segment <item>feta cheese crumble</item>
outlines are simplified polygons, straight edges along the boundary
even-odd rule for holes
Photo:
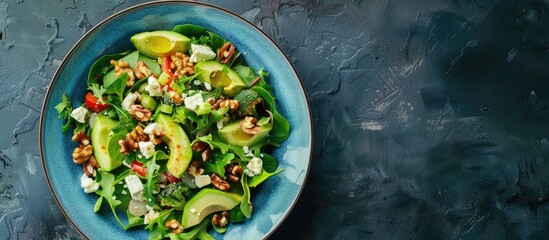
[[[155,122],[154,122],[145,127],[146,128],[142,131],[146,134],[151,135],[149,134],[154,134],[156,132],[160,133],[164,131],[164,128],[160,125]]]
[[[244,173],[248,175],[250,177],[256,176],[260,174],[261,174],[262,170],[262,159],[261,159],[257,157],[253,157],[247,165],[246,167],[247,167],[244,171]]]
[[[137,94],[133,93],[130,92],[124,99],[121,104],[121,105],[124,110],[128,110],[130,107],[130,106],[134,105],[136,100],[137,100],[138,96]]]
[[[184,103],[186,107],[192,110],[194,110],[204,103],[204,101],[201,94],[200,93],[196,93],[195,95],[189,96],[184,99]]]
[[[191,44],[192,54],[190,57],[190,61],[197,63],[198,62],[206,61],[214,59],[216,57],[216,53],[211,50],[208,46],[199,45],[195,44]]]
[[[96,191],[101,186],[96,181],[90,178],[84,173],[81,178],[81,186],[84,190],[85,193],[91,193]]]
[[[83,123],[85,123],[86,117],[87,112],[88,114],[88,110],[84,107],[81,106],[73,110],[70,115],[73,118],[78,122]]]
[[[144,199],[144,188],[142,183],[138,176],[134,175],[128,175],[125,179],[126,185],[129,191],[131,196],[133,200],[143,201]]]
[[[154,143],[149,141],[145,142],[142,142],[142,141],[138,143],[139,147],[140,150],[144,158],[148,159],[154,155],[155,151],[155,147]]]
[[[159,217],[159,212],[157,212],[153,209],[151,207],[148,213],[144,215],[144,224],[147,224],[151,221]]]
[[[210,184],[211,182],[211,180],[209,176],[207,175],[199,175],[201,176],[197,176],[194,180],[195,183],[198,188],[201,188],[205,186]]]
[[[155,77],[152,76],[147,79],[148,84],[145,88],[146,91],[150,93],[148,94],[151,96],[162,96],[162,94],[163,90],[161,85]]]

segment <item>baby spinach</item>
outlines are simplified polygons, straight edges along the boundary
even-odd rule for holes
[[[87,84],[89,85],[93,83],[100,83],[100,81],[104,76],[112,67],[110,63],[111,60],[116,60],[121,58],[127,55],[132,51],[129,50],[121,53],[105,55],[100,58],[94,62],[88,74]]]
[[[246,66],[240,65],[238,65],[231,68],[240,76],[247,86],[250,86],[254,81],[257,77],[257,76],[254,71],[253,68]]]
[[[258,86],[251,87],[251,89],[256,91],[262,96],[269,108],[273,115],[273,128],[269,134],[269,142],[274,144],[278,144],[287,139],[289,135],[289,130],[290,126],[288,120],[283,117],[276,109],[275,104],[275,99],[273,95],[268,91],[263,88]]]
[[[280,169],[274,172],[270,173],[269,173],[264,170],[258,175],[251,178],[248,185],[250,187],[256,187],[270,177],[278,174],[280,173],[285,169]]]
[[[177,32],[188,37],[196,37],[196,38],[209,35],[208,34],[208,29],[205,28],[197,25],[191,24],[184,24],[180,25],[177,25],[171,29],[173,30],[171,31]]]
[[[143,55],[139,55],[138,60],[139,61],[141,61],[151,70],[152,74],[159,76],[160,75],[162,71],[161,70],[160,64],[155,60],[147,57]],[[143,78],[146,79],[148,78]]]
[[[123,99],[123,94],[126,87],[126,83],[129,77],[128,73],[124,73],[113,82],[109,85],[106,86],[105,91],[106,94],[115,94],[121,99]]]

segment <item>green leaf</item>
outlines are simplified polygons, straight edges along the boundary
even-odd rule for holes
[[[243,193],[242,199],[240,205],[240,209],[246,218],[250,218],[251,216],[252,209],[250,205],[251,205],[251,195],[248,183],[247,182],[247,176],[243,175],[241,178],[241,182],[244,194]]]
[[[146,182],[144,191],[146,200],[147,201],[147,205],[152,206],[156,203],[156,198],[153,193],[154,192],[158,192],[159,188],[157,184],[160,166],[156,164],[156,160],[157,152],[155,152],[155,153],[150,161],[146,162],[147,171],[146,176],[147,182]]]
[[[124,228],[127,226],[120,220],[115,210],[116,206],[121,205],[121,201],[114,199],[113,199],[115,187],[114,184],[116,184],[114,175],[107,172],[105,172],[101,170],[100,170],[96,173],[101,176],[100,177],[99,186],[100,184],[101,189],[96,191],[97,194],[101,196],[106,200],[109,205],[114,216],[118,223]]]
[[[93,83],[100,83],[100,81],[104,76],[112,67],[110,63],[111,60],[114,60],[119,59],[129,54],[131,51],[130,52],[129,50],[124,52],[115,54],[104,55],[94,62],[88,74],[87,84],[89,85]]]
[[[143,55],[139,55],[138,60],[138,61],[142,61],[147,66],[148,66],[152,73],[152,74],[157,75],[157,76],[161,74],[161,67],[159,63],[155,60],[147,57]],[[143,78],[146,79],[148,78]]]
[[[55,106],[55,108],[58,112],[58,118],[67,120],[66,121],[66,122],[62,127],[62,132],[65,133],[73,122],[74,122],[74,120],[70,115],[73,109],[71,102],[66,94],[67,93],[63,93],[61,102]]]
[[[270,155],[263,152],[261,158],[263,162],[263,169],[268,172],[270,173],[275,171],[278,165],[278,163],[276,159]]]
[[[230,222],[232,223],[243,222],[245,217],[244,216],[242,212],[239,207],[234,207],[236,208],[231,209],[230,214]]]
[[[168,228],[164,226],[164,221],[170,214],[173,210],[174,209],[166,209],[168,210],[164,210],[160,211],[158,217],[150,221],[145,228],[146,229],[150,230],[151,232],[156,231],[160,233],[161,237],[166,236],[166,231],[167,233]]]
[[[101,86],[97,83],[92,83],[88,86],[88,90],[91,90],[94,96],[102,103],[104,102],[102,97],[106,92],[105,88],[101,85]]]
[[[246,157],[244,152],[242,148],[240,147],[233,146],[219,141],[212,140],[212,136],[210,133],[209,135],[203,136],[196,139],[192,142],[200,141],[208,143],[212,149],[216,148],[220,149],[220,150],[222,154],[226,154],[229,150],[237,155],[241,160],[246,160],[250,157]]]
[[[98,212],[100,209],[102,202],[103,198],[101,195],[97,200],[95,205],[94,206],[94,212]]]
[[[125,230],[126,230],[133,227],[138,226],[139,226],[143,225],[144,221],[144,219],[140,217],[133,216],[129,211],[128,209],[126,212],[126,213],[128,221],[128,226],[127,224]]]
[[[212,32],[208,31],[207,33],[209,34],[211,40],[210,43],[216,53],[226,42],[226,40],[218,35]]]
[[[188,232],[177,234],[170,233],[168,236],[170,239],[189,240],[215,240],[207,231],[208,226],[211,224],[211,217],[205,217],[200,224],[194,227]]]
[[[205,171],[215,173],[219,176],[223,178],[225,177],[225,166],[231,163],[231,160],[235,158],[235,155],[231,153],[227,153],[229,154],[215,154],[212,156],[212,160],[210,161],[205,162]]]
[[[125,139],[126,133],[130,132],[128,131],[121,131],[111,136],[108,143],[108,153],[112,161],[114,161],[120,163],[124,160],[125,156],[125,155],[120,152],[120,148],[121,148],[118,142],[121,139]]]
[[[250,86],[258,76],[256,74],[253,69],[253,68],[246,66],[241,65],[237,65],[232,68],[242,79],[245,82],[246,86]]]
[[[137,62],[139,56],[139,52],[138,51],[134,51],[118,60],[119,61],[121,60],[128,63],[129,65],[132,70]],[[114,69],[112,69],[106,73],[103,78],[103,85],[106,87],[112,84],[117,78],[115,75]]]
[[[248,185],[250,187],[255,187],[257,186],[266,180],[270,177],[278,174],[280,173],[285,169],[278,169],[280,170],[270,173],[269,173],[264,170],[258,175],[251,178]]]
[[[259,93],[265,100],[269,109],[273,114],[273,128],[269,134],[268,139],[270,143],[277,144],[283,141],[288,138],[289,134],[290,127],[289,123],[286,118],[285,118],[276,110],[275,103],[275,99],[272,94],[263,88],[258,86],[251,87],[251,89]]]
[[[109,85],[106,86],[105,91],[106,89],[105,93],[110,94],[115,94],[121,99],[123,99],[123,94],[126,87],[126,83],[129,77],[128,73],[124,73],[113,82]]]
[[[197,25],[191,24],[183,24],[181,25],[177,25],[171,29],[173,30],[171,31],[177,32],[185,36],[190,37],[195,37],[197,38],[203,36],[207,36],[209,31],[205,28]]]

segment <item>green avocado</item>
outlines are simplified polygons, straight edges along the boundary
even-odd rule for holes
[[[240,121],[229,122],[226,126],[225,125],[222,129],[218,130],[219,136],[226,142],[234,146],[244,147],[245,146],[251,147],[255,145],[265,139],[268,135],[272,128],[272,124],[266,124],[262,126],[260,131],[256,134],[252,135],[244,132],[240,127]]]
[[[159,114],[155,120],[157,124],[161,125],[164,129],[165,135],[161,138],[167,145],[170,151],[170,155],[167,164],[167,168],[170,173],[179,179],[183,175],[189,164],[192,157],[192,152],[190,143],[188,138],[186,134],[182,128],[178,123],[174,122],[172,118],[164,114]]]
[[[174,54],[176,52],[185,52],[189,49],[190,43],[190,39],[183,35],[176,32],[170,31],[161,30],[157,31],[149,32],[144,32],[133,35],[130,40],[134,45],[138,51],[144,55],[154,59]]]
[[[210,214],[215,212],[222,211],[226,211],[230,210],[239,204],[242,200],[242,196],[238,194],[225,192],[219,190],[213,189],[205,188],[192,197],[186,204],[184,208],[183,213],[181,224],[184,229],[194,226],[198,224],[206,217]]]
[[[223,87],[222,91],[225,96],[231,97],[235,96],[237,93],[246,88],[246,85],[239,75],[233,70],[229,68],[226,68],[226,72],[223,71],[224,65],[216,61],[204,61],[196,64],[194,69],[196,73],[201,73],[197,76],[200,81],[210,83],[214,88]]]
[[[93,153],[95,158],[101,169],[102,169],[108,172],[116,168],[122,164],[123,159],[123,155],[119,154],[113,155],[109,154],[109,150],[113,150],[114,149],[109,149],[110,145],[109,143],[112,137],[110,133],[112,128],[116,126],[118,122],[104,115],[100,114],[95,118],[93,125],[91,136],[91,141],[93,148]],[[119,148],[117,151],[119,152]]]

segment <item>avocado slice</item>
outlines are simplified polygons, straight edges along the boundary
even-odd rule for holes
[[[109,145],[112,136],[109,136],[112,128],[116,126],[118,122],[104,115],[100,114],[95,118],[94,122],[91,135],[91,141],[93,148],[93,153],[95,158],[101,169],[102,169],[108,172],[116,168],[122,164],[123,159],[123,155],[119,154],[111,156],[109,153]]]
[[[149,57],[154,59],[174,54],[176,52],[186,52],[190,45],[190,39],[187,37],[179,33],[171,31],[160,30],[158,31],[148,32],[144,32],[133,35],[130,40],[134,45],[139,52]]]
[[[223,72],[224,65],[216,61],[204,61],[196,64],[194,69],[196,73],[200,72],[201,73],[197,76],[200,81],[210,83],[214,88],[223,87],[222,91],[224,95],[231,97],[235,96],[237,93],[246,88],[246,85],[239,75],[233,70],[227,67],[227,72]]]
[[[170,173],[179,179],[183,175],[189,164],[192,157],[192,152],[190,143],[188,138],[186,134],[182,128],[178,123],[174,122],[172,118],[164,114],[159,114],[155,120],[157,124],[161,125],[164,129],[165,135],[161,138],[167,145],[170,150],[169,158],[167,164],[167,168]]]
[[[192,197],[186,204],[184,208],[183,213],[181,224],[184,229],[194,226],[198,224],[206,217],[210,214],[216,212],[221,211],[225,211],[230,210],[239,204],[242,200],[242,196],[238,194],[225,192],[215,189],[205,188]]]
[[[219,136],[226,142],[234,146],[244,147],[245,146],[251,147],[255,145],[265,139],[268,135],[272,128],[272,124],[266,124],[262,126],[260,132],[254,135],[246,133],[240,128],[240,121],[229,122],[226,126],[225,125],[222,129],[218,130]]]

